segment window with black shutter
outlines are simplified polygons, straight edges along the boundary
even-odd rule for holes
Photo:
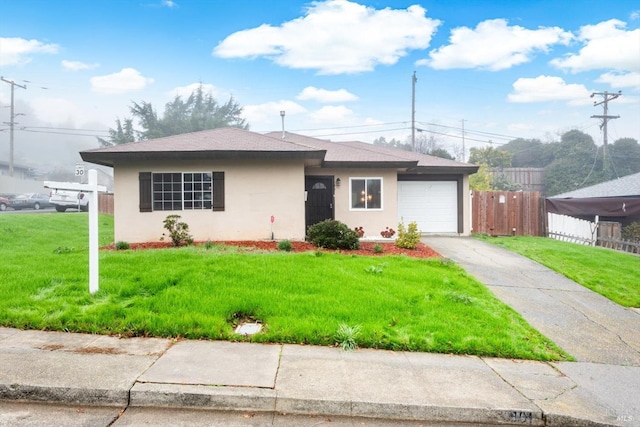
[[[224,187],[224,172],[190,172],[186,173],[174,172],[153,173],[149,172],[140,172],[139,176],[140,196],[140,212],[183,210],[203,210],[224,211],[225,204]]]

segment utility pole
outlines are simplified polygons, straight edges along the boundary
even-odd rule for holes
[[[416,151],[415,146],[415,86],[417,81],[416,72],[414,71],[412,78],[412,151],[414,152]]]
[[[285,123],[284,125],[285,114],[286,114],[284,110],[281,110],[280,113],[281,118],[282,122],[282,139],[285,139],[286,135],[285,130]]]
[[[465,120],[463,119],[461,120],[462,128],[462,162],[465,162],[465,133],[464,124]]]
[[[621,91],[615,94],[606,91],[604,92],[593,92],[590,97],[592,98],[596,95],[604,97],[603,100],[599,102],[594,101],[594,106],[603,105],[603,115],[592,115],[591,118],[596,118],[603,119],[599,129],[603,130],[603,170],[609,179],[607,157],[608,134],[607,125],[608,121],[612,119],[620,118],[620,116],[614,116],[608,115],[608,102],[621,96]]]
[[[15,86],[26,90],[26,85],[20,85],[12,81],[4,79],[4,77],[0,77],[0,81],[1,80],[11,85],[11,93],[10,116],[10,122],[6,123],[10,125],[10,142],[9,165],[9,176],[13,178],[14,166],[14,126],[15,122],[14,105],[14,90]]]

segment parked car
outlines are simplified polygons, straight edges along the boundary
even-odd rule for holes
[[[10,205],[10,200],[4,197],[0,197],[0,211],[5,211]]]
[[[44,208],[50,207],[51,205],[49,201],[49,195],[41,193],[26,193],[17,196],[10,200],[9,206],[16,210],[27,209],[33,209],[38,210]]]
[[[88,211],[89,198],[88,195],[82,192],[63,190],[55,190],[51,195],[49,201],[54,208],[59,212],[64,212],[68,209],[75,209],[83,211]]]

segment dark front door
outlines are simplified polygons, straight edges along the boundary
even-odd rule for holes
[[[334,215],[334,210],[333,181],[333,177],[317,176],[306,176],[305,180],[306,202],[305,206],[306,216],[306,227],[307,227],[327,219],[333,219]]]

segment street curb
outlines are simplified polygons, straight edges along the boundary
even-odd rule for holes
[[[84,388],[58,387],[33,386],[29,385],[12,384],[7,386],[7,385],[0,385],[0,400],[13,400],[64,403],[69,404],[80,404],[96,406],[127,406],[129,402],[129,390],[88,389]]]
[[[429,422],[462,423],[505,426],[516,425],[578,427],[618,427],[622,425],[599,422],[562,415],[537,411],[510,409],[490,409],[383,403],[278,397],[276,390],[263,388],[145,383],[136,382],[131,389],[118,391],[93,389],[13,385],[7,386],[0,385],[0,400],[29,401],[109,407],[113,406],[210,410],[221,411],[249,411],[269,413],[307,415],[318,415]]]

